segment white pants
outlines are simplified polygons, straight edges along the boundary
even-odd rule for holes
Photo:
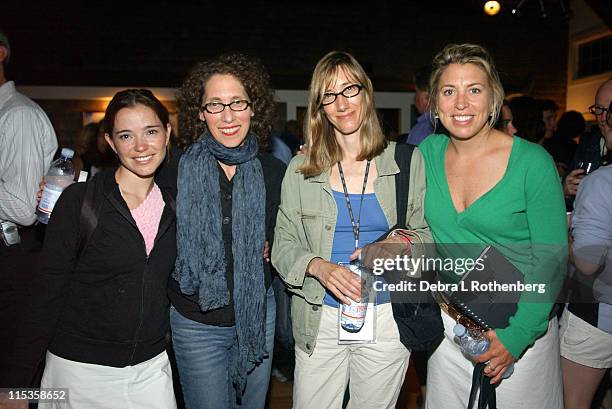
[[[563,394],[560,362],[558,324],[556,317],[549,322],[548,331],[533,344],[515,364],[514,372],[510,378],[501,381],[500,385],[496,388],[497,409],[563,409]],[[452,329],[456,322],[445,313],[441,312],[445,328],[445,335],[443,341],[429,359],[428,366],[426,409],[463,409],[467,407],[472,378],[473,364],[461,354],[459,347],[453,340],[454,336]]]
[[[323,305],[322,317],[314,351],[311,356],[296,347],[296,361],[293,396],[293,408],[298,409],[341,409],[346,387],[349,383],[350,399],[347,409],[394,409],[407,370],[410,352],[400,342],[397,326],[393,318],[391,304],[377,305],[376,328],[376,344],[338,345],[338,309]]]
[[[39,409],[156,409],[176,409],[170,365],[166,351],[155,357],[137,365],[120,368],[84,363],[68,360],[47,352],[45,369],[41,383],[41,388],[67,388],[69,399],[65,402],[41,403]]]

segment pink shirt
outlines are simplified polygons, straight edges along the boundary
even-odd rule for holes
[[[165,204],[160,189],[155,183],[147,198],[136,208],[130,211],[144,239],[146,248],[146,252],[148,256],[152,248],[158,231],[159,225]]]

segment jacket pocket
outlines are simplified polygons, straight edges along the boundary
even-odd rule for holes
[[[313,212],[301,212],[301,220],[302,226],[309,250],[314,252],[318,252],[322,237],[323,225],[323,218],[322,214]]]

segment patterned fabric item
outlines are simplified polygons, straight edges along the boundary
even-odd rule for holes
[[[256,158],[258,151],[257,136],[251,132],[241,146],[234,148],[226,148],[207,133],[187,149],[179,162],[177,208],[177,260],[173,277],[179,284],[182,292],[189,295],[198,293],[198,303],[203,312],[229,305],[230,294],[225,275],[225,253],[221,230],[222,216],[219,194],[220,190],[217,161],[229,165],[238,165],[233,181],[232,220],[232,243],[234,282],[233,300],[235,309],[236,341],[231,351],[229,372],[239,401],[245,386],[247,372],[262,361],[265,353],[265,285],[262,253],[265,240],[265,186],[261,164]],[[230,402],[230,407],[236,404],[236,399]]]
[[[0,176],[0,219],[13,222],[25,226],[31,225],[36,219],[35,210],[37,206],[36,195],[38,184],[48,169],[58,146],[55,132],[52,125],[44,111],[34,102],[21,93],[17,92],[13,81],[9,81],[0,86]]]

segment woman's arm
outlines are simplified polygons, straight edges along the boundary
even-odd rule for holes
[[[412,254],[414,258],[435,256],[432,233],[425,218],[424,209],[424,204],[426,189],[425,165],[423,157],[419,150],[415,147],[410,164],[410,175],[406,221],[408,230],[394,230],[386,239],[364,246],[363,253],[359,250],[351,256],[351,259],[357,258],[360,252],[364,263],[368,268],[374,269],[374,259],[394,258],[398,255]],[[399,231],[402,235],[395,235]]]
[[[306,183],[301,174],[296,171],[303,159],[299,157],[293,159],[286,172],[281,186],[281,201],[278,209],[272,253],[272,263],[285,283],[297,293],[312,303],[319,303],[323,300],[309,299],[311,291],[304,291],[306,287],[313,286],[313,279],[330,290],[343,302],[347,302],[346,296],[356,300],[360,298],[360,282],[348,269],[324,260],[322,255],[316,253],[309,247],[302,223],[301,198],[300,184]]]
[[[532,268],[524,272],[524,283],[546,284],[546,293],[534,295],[523,293],[514,316],[510,318],[508,327],[487,332],[491,345],[487,352],[476,358],[477,362],[489,362],[485,369],[485,373],[492,378],[491,383],[497,383],[508,368],[535,340],[547,330],[550,312],[564,278],[567,259],[567,229],[564,199],[556,168],[552,159],[543,149],[537,149],[525,160],[526,166],[524,193],[526,204],[526,216],[529,232],[532,257]]]
[[[65,292],[75,265],[78,242],[80,210],[85,188],[84,183],[70,185],[62,194],[55,207],[46,232],[43,250],[39,264],[33,261],[33,268],[40,268],[31,284],[27,308],[22,314],[15,335],[11,357],[4,379],[10,380],[10,385],[2,385],[8,387],[28,387],[51,340],[64,302]]]
[[[514,357],[518,358],[526,348],[534,342],[536,338],[547,330],[550,311],[566,276],[567,250],[567,226],[563,194],[554,163],[548,154],[542,148],[530,152],[525,178],[524,192],[526,204],[526,216],[529,232],[532,257],[531,268],[524,272],[524,283],[546,284],[545,294],[523,293],[516,314],[510,318],[510,324],[507,328],[496,330],[497,336]]]
[[[426,257],[435,257],[435,253],[433,244],[434,240],[430,229],[425,217],[425,204],[424,206],[426,191],[426,172],[424,159],[418,148],[415,148],[411,161],[410,180],[407,220],[407,227],[414,230],[420,237],[424,245],[423,251]]]
[[[301,210],[300,183],[304,183],[303,177],[297,172],[299,159],[294,158],[287,169],[281,185],[281,199],[278,209],[272,249],[272,263],[285,283],[291,287],[298,288],[303,286],[308,265],[315,258],[320,256],[311,251],[307,244],[301,221],[302,214]]]

